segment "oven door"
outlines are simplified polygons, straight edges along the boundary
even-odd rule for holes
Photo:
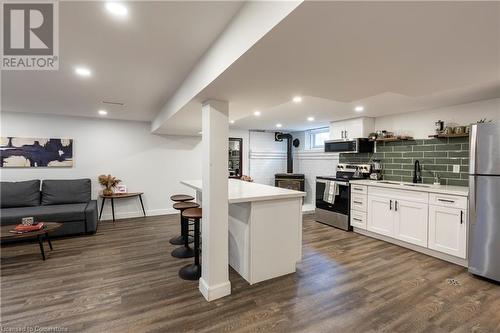
[[[348,182],[340,181],[335,181],[339,188],[339,194],[335,196],[334,204],[332,204],[324,200],[325,189],[328,182],[328,180],[324,179],[316,179],[316,208],[318,208],[326,210],[345,215],[348,215],[349,209],[350,199],[350,190]]]

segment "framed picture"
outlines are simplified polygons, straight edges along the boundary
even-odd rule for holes
[[[127,189],[126,185],[120,184],[122,185],[117,185],[116,190],[117,193],[127,193]]]
[[[13,167],[14,168],[52,167],[73,167],[73,139],[47,138],[33,138],[11,137],[1,137],[0,152],[0,167],[7,168]]]

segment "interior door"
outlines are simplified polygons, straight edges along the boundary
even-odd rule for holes
[[[454,208],[430,205],[429,208],[429,248],[441,252],[465,259],[466,257],[467,213],[468,211]]]
[[[393,212],[394,204],[394,200],[382,197],[374,196],[368,196],[368,209],[367,230],[380,234],[392,237],[394,237],[394,216]]]
[[[419,203],[402,200],[398,200],[394,202],[395,222],[395,237],[400,240],[427,248],[428,220],[428,205],[425,203]]]

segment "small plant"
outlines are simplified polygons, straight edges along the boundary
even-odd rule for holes
[[[116,186],[122,181],[110,175],[100,175],[98,178],[98,183],[104,187],[103,191],[103,195],[112,195],[114,191],[113,191]]]

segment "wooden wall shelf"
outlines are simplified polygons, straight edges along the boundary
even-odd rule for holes
[[[432,138],[449,138],[464,137],[468,137],[469,135],[469,133],[465,133],[461,134],[442,134],[430,135],[427,137]]]
[[[391,142],[402,141],[413,140],[413,137],[409,137],[405,136],[406,137],[398,137],[382,138],[378,138],[374,140],[370,140],[370,141],[377,142]]]

